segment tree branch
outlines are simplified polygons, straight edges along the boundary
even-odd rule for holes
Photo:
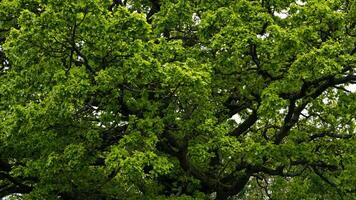
[[[248,130],[257,120],[258,119],[257,112],[256,110],[253,110],[249,117],[241,124],[236,128],[232,131],[232,135],[238,136],[242,134]]]
[[[312,135],[309,140],[311,141],[317,138],[321,138],[327,136],[334,138],[345,139],[350,139],[353,135],[338,134],[329,132],[323,132],[321,133]]]
[[[18,193],[27,193],[31,192],[33,188],[22,183],[21,182],[21,181],[16,178],[13,177],[6,173],[2,172],[0,172],[0,180],[3,179],[5,179],[11,182],[11,184],[7,184],[1,188],[0,189],[0,197],[4,197],[11,194]]]
[[[160,0],[150,0],[151,4],[151,7],[149,12],[146,17],[146,19],[148,23],[152,23],[152,16],[156,13],[160,11]]]
[[[286,117],[284,119],[284,124],[276,134],[274,143],[276,144],[280,144],[284,138],[288,135],[288,133],[293,126],[298,122],[300,114],[306,106],[308,102],[307,100],[300,105],[296,107],[296,102],[295,100],[291,100]]]
[[[335,188],[335,189],[342,200],[343,200],[343,195],[344,197],[343,193],[333,181],[322,174],[316,167],[312,167],[312,168],[315,173],[316,174],[325,182],[334,188]]]

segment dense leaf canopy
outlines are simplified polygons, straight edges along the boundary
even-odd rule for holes
[[[351,0],[304,0],[113,0],[0,0],[0,197],[17,194],[26,199],[243,199],[356,199],[356,136],[355,132],[356,94],[352,91],[356,83],[356,2]]]

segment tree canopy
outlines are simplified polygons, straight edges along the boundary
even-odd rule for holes
[[[17,194],[27,199],[209,199],[356,199],[356,136],[355,131],[356,95],[349,86],[356,85],[356,0],[304,0],[113,0],[0,0],[0,197]]]

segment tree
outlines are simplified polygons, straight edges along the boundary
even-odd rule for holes
[[[234,1],[212,0],[118,0],[110,1],[88,0],[1,0],[0,5],[0,117],[0,197],[18,193],[26,199],[226,199],[356,199],[356,147],[355,128],[356,94],[350,91],[356,82],[356,2],[347,0],[318,1],[314,0],[299,1],[289,0],[244,0]]]

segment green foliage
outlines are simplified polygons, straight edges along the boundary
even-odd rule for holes
[[[210,0],[203,1],[193,0],[124,0],[120,1],[78,0],[1,0],[0,8],[0,197],[11,195],[15,198],[34,199],[166,199],[186,200],[201,199],[356,199],[356,165],[355,115],[356,109],[355,78],[356,60],[356,2],[344,0],[317,1],[313,0],[300,1]]]

